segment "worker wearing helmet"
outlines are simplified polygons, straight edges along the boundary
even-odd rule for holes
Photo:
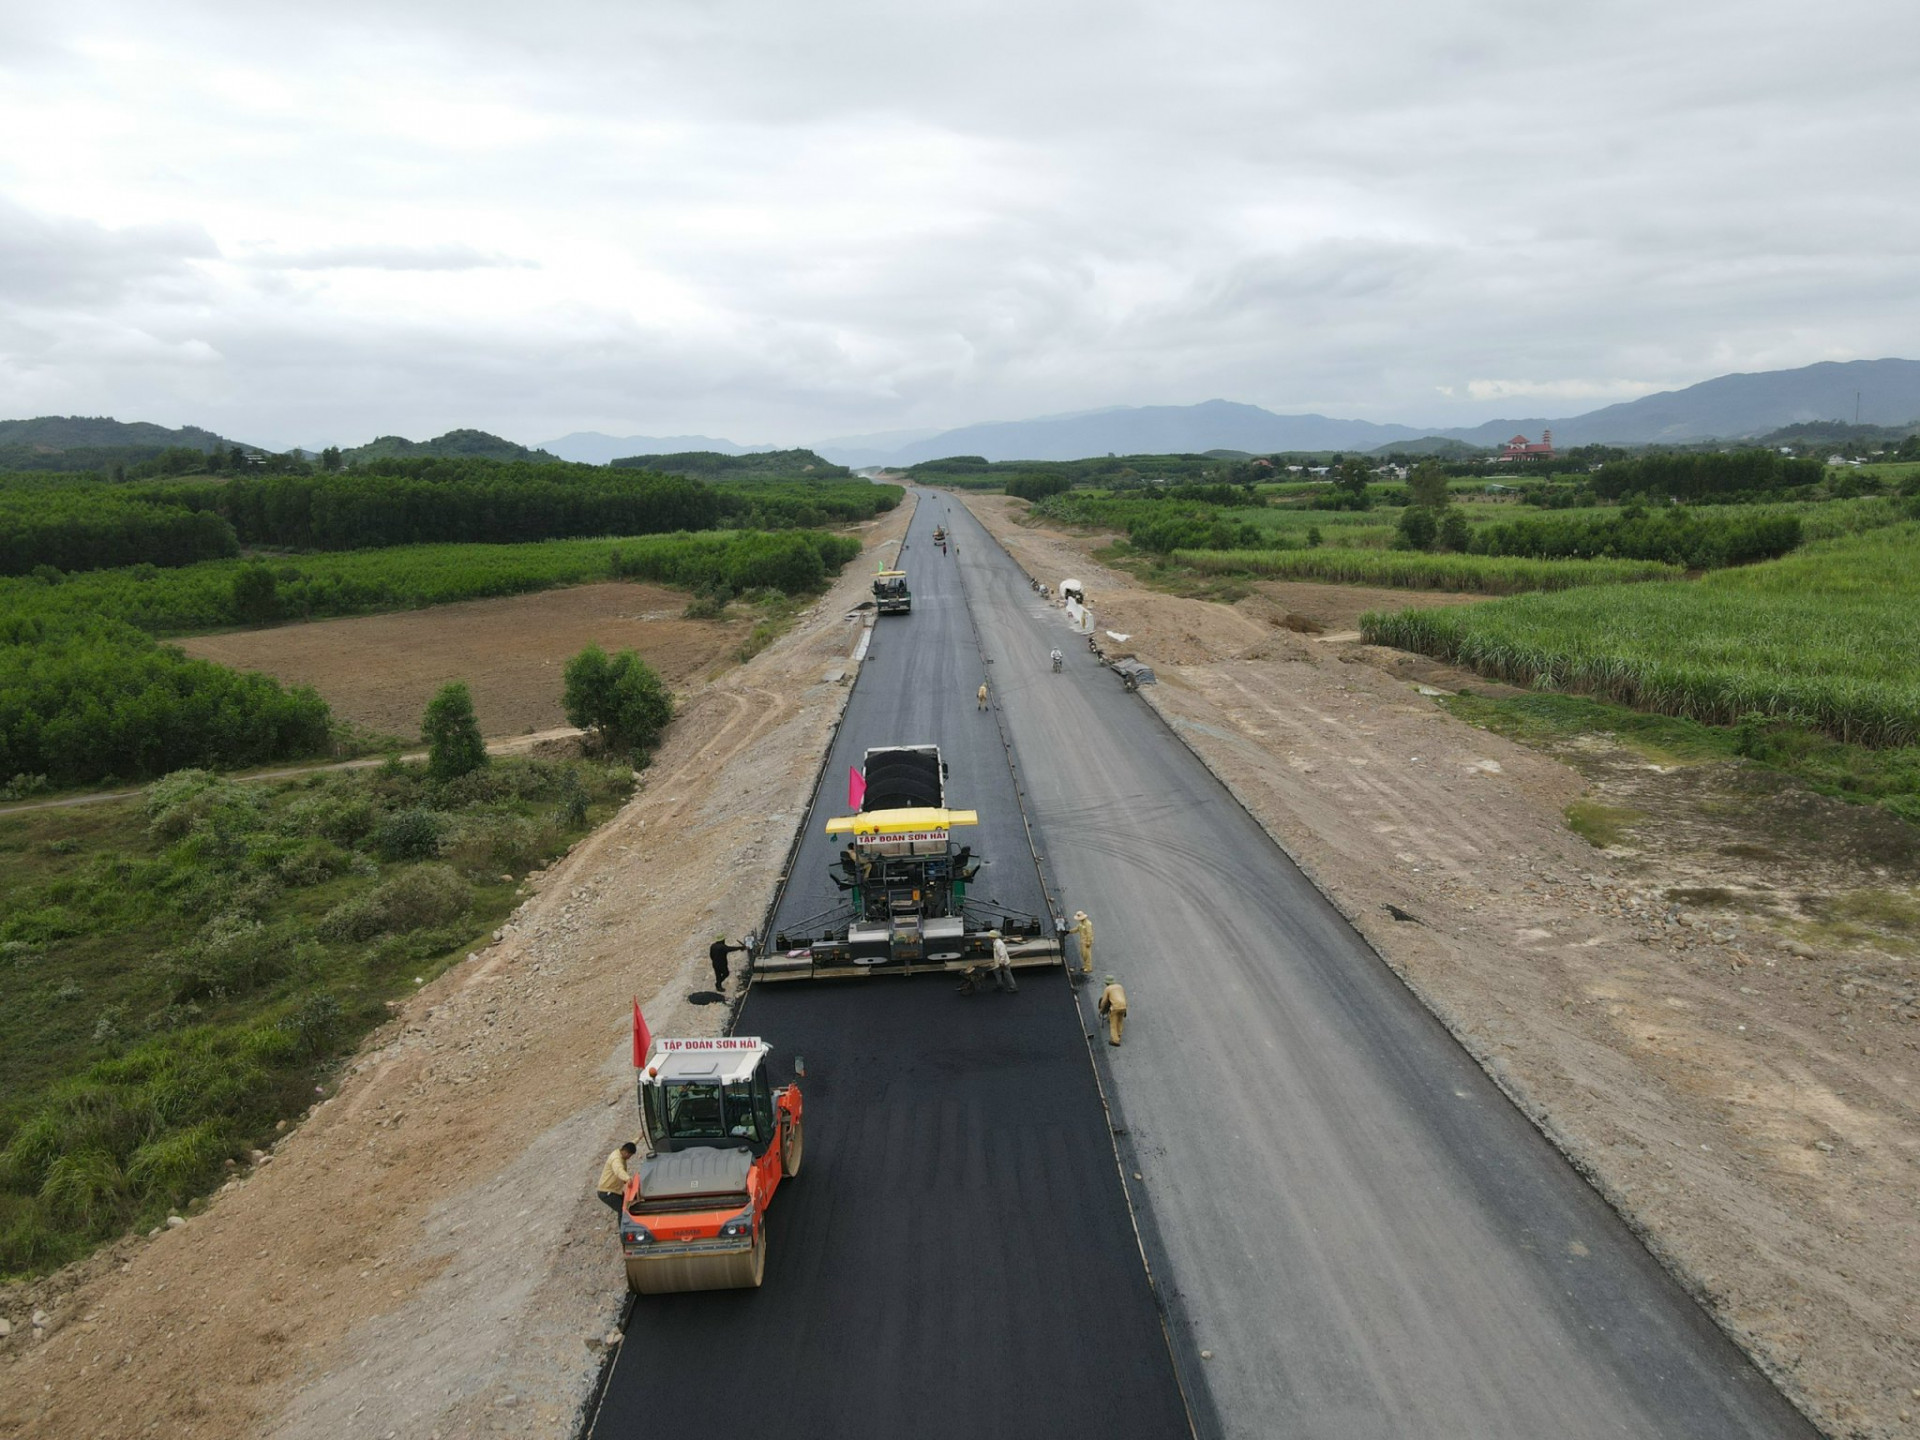
[[[1084,910],[1078,910],[1074,916],[1074,929],[1078,938],[1082,973],[1091,974],[1093,969],[1092,962],[1094,935],[1092,921]]]
[[[1106,1017],[1108,1022],[1110,1046],[1119,1046],[1122,1042],[1122,1036],[1128,1008],[1125,991],[1114,976],[1110,974],[1105,977],[1104,988],[1097,1005],[1099,1013]]]

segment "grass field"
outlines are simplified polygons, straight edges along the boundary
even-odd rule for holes
[[[1681,574],[1677,567],[1654,562],[1593,560],[1542,561],[1505,557],[1323,547],[1297,550],[1178,550],[1174,561],[1207,575],[1240,575],[1283,580],[1313,580],[1403,588],[1472,591],[1501,595],[1671,578]]]
[[[771,588],[790,593],[811,589],[859,552],[857,539],[821,531],[797,530],[771,534],[727,532],[491,545],[429,545],[269,559],[215,561],[164,570],[151,566],[87,572],[52,583],[29,577],[0,581],[0,616],[21,619],[111,616],[160,637],[246,624],[394,611],[631,576],[699,589]],[[270,578],[249,594],[242,589],[241,576],[260,577]]]
[[[459,781],[432,782],[418,765],[320,774],[280,783],[236,783],[189,770],[162,779],[142,798],[0,816],[0,1193],[0,1277],[52,1269],[129,1226],[149,1227],[219,1184],[228,1165],[312,1103],[315,1079],[386,1015],[385,1001],[432,975],[494,928],[518,900],[515,881],[606,818],[631,790],[631,769],[579,762],[499,760]]]
[[[1711,573],[1698,581],[1585,589],[1576,594],[1528,596],[1464,609],[1369,614],[1361,626],[1368,641],[1423,652],[1511,683],[1591,694],[1645,709],[1723,725],[1751,716],[1772,717],[1849,743],[1900,747],[1920,741],[1920,524],[1909,523],[1815,543],[1779,561]]]

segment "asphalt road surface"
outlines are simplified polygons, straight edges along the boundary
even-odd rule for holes
[[[1392,1437],[1805,1437],[1815,1433],[1653,1260],[1615,1214],[1536,1131],[1160,719],[1080,644],[1062,644],[1066,619],[1035,596],[1013,563],[969,516],[958,521],[964,581],[1005,713],[1041,852],[1063,910],[1086,909],[1096,922],[1096,971],[1120,974],[1133,1012],[1123,1047],[1096,1047],[1131,1171],[1150,1261],[1163,1284],[1179,1369],[1195,1391],[1199,1426],[1235,1436]],[[1051,674],[1045,656],[1057,644],[1069,655],[1065,674]]]
[[[1071,992],[1060,970],[1022,970],[1019,995],[958,995],[949,976],[755,985],[734,1028],[773,1043],[777,1077],[804,1058],[807,1143],[802,1175],[779,1192],[769,1212],[767,1274],[760,1290],[638,1298],[592,1430],[596,1438],[704,1434],[753,1426],[790,1439],[1184,1436],[1190,1427],[1120,1180],[1112,1140]],[[917,509],[904,559],[915,597],[912,615],[880,617],[775,924],[792,931],[836,902],[823,821],[845,811],[847,773],[873,744],[938,743],[949,766],[949,805],[980,810],[981,825],[966,836],[989,861],[973,893],[1032,915],[1044,910],[995,714],[975,708],[982,670],[953,555],[941,557],[929,539],[948,502],[936,495]]]
[[[755,987],[737,1027],[807,1057],[808,1173],[775,1202],[765,1289],[639,1305],[594,1433],[625,1436],[676,1420],[707,1424],[743,1383],[790,1435],[1166,1436],[1184,1433],[1175,1373],[1201,1435],[1347,1437],[1812,1437],[1811,1431],[1142,701],[1124,693],[963,508],[937,492],[924,497],[909,533],[914,616],[882,621],[843,725],[780,923],[826,908],[803,880],[827,864],[818,825],[844,801],[845,771],[871,743],[934,740],[947,755],[953,803],[980,808],[997,899],[1034,910],[997,731],[972,698],[984,673],[1005,726],[1056,901],[1096,917],[1099,969],[1122,975],[1133,1011],[1124,1047],[1095,1046],[1134,1208],[1173,1341],[1170,1369],[1086,1061],[1093,991],[1081,990],[1077,1023],[1058,977],[1025,971],[1020,996],[953,997],[940,979]],[[937,519],[960,541],[944,564],[926,542]],[[1058,644],[1067,673],[1052,675],[1046,655]]]

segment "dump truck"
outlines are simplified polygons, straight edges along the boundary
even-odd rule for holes
[[[759,1037],[658,1039],[639,1072],[638,1086],[645,1150],[632,1166],[620,1216],[620,1240],[630,1290],[641,1295],[760,1286],[766,1270],[766,1208],[782,1182],[799,1174],[804,1150],[802,1099],[797,1082],[775,1087],[769,1075],[770,1046]]]
[[[905,572],[898,570],[882,570],[876,573],[873,583],[873,592],[877,614],[911,613],[911,597]]]
[[[973,969],[992,956],[994,938],[1002,938],[1016,967],[1055,964],[1062,953],[1060,921],[1029,915],[976,895],[972,888],[984,861],[955,839],[955,832],[978,825],[977,811],[949,808],[945,791],[947,768],[936,745],[897,745],[868,749],[860,772],[856,814],[829,818],[824,829],[837,848],[830,875],[842,898],[839,906],[781,930],[754,964],[758,979],[833,978]]]

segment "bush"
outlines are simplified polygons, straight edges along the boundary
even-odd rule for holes
[[[186,1128],[164,1134],[133,1151],[126,1169],[126,1180],[138,1196],[174,1206],[211,1187],[232,1147],[219,1121],[206,1120]]]
[[[363,941],[387,934],[397,934],[450,922],[466,914],[474,897],[471,889],[448,865],[428,864],[403,871],[374,890],[336,906],[320,921],[320,934],[334,940]]]
[[[1423,551],[1428,551],[1433,549],[1439,533],[1439,526],[1432,510],[1421,506],[1411,506],[1402,511],[1398,522],[1396,548]]]
[[[1441,515],[1438,538],[1440,546],[1448,551],[1463,552],[1468,550],[1471,540],[1471,526],[1466,517],[1459,509],[1449,506]]]
[[[351,856],[329,840],[316,838],[304,843],[281,859],[277,868],[278,874],[289,886],[302,887],[320,884],[347,872],[351,864]]]
[[[62,1154],[50,1164],[39,1197],[55,1215],[86,1229],[94,1229],[118,1213],[126,1188],[125,1177],[111,1154],[101,1149],[88,1149]]]
[[[452,682],[442,687],[429,704],[423,722],[423,733],[429,745],[428,772],[436,780],[453,780],[485,766],[489,758],[476,718],[469,689],[463,682]]]
[[[655,672],[633,651],[623,651],[609,658],[598,646],[589,646],[571,659],[564,670],[563,706],[569,722],[594,734],[608,747],[641,755],[650,752],[673,715],[672,697]]]
[[[436,855],[447,824],[445,816],[427,809],[414,807],[387,814],[372,829],[371,844],[381,858],[390,861],[423,860]]]

